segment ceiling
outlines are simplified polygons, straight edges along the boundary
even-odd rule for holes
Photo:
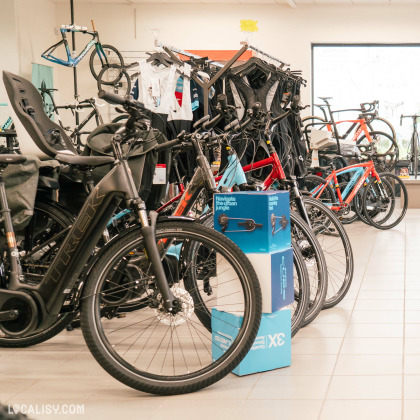
[[[77,3],[86,3],[129,4],[193,4],[212,4],[216,3],[225,4],[287,4],[291,7],[297,7],[300,5],[312,5],[335,4],[385,4],[420,4],[420,0],[73,0]],[[68,3],[68,0],[52,0],[58,3]]]

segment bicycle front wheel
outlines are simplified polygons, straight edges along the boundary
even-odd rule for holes
[[[320,202],[312,198],[306,197],[303,200],[313,230],[320,244],[323,251],[327,266],[328,274],[328,286],[326,298],[323,309],[331,308],[339,303],[345,296],[350,287],[353,276],[354,266],[353,254],[349,238],[344,228],[337,217],[333,212]]]
[[[401,179],[397,176],[391,173],[380,173],[381,184],[374,181],[369,183],[365,190],[363,199],[364,213],[366,218],[371,225],[379,229],[384,230],[390,229],[398,225],[404,219],[408,206],[408,196],[406,187]]]
[[[89,62],[90,69],[93,76],[97,81],[99,79],[99,75],[102,69],[109,67],[111,65],[115,65],[121,68],[124,66],[124,61],[122,56],[120,52],[114,47],[106,44],[102,44],[98,49],[102,48],[103,54],[98,55],[97,47],[92,51]],[[115,73],[115,79],[110,80],[105,82],[105,84],[112,84],[117,82],[121,78],[122,74]]]
[[[254,270],[243,252],[227,238],[213,230],[192,222],[161,222],[156,229],[156,240],[163,245],[162,259],[169,284],[174,295],[180,302],[176,313],[169,313],[164,307],[160,292],[151,273],[151,267],[146,255],[140,229],[136,229],[116,240],[97,262],[87,280],[82,298],[81,319],[83,333],[90,350],[101,366],[116,379],[135,389],[155,394],[168,395],[192,392],[213,384],[232,371],[247,353],[254,341],[260,324],[262,304],[260,287]],[[202,309],[192,297],[190,285],[186,285],[185,278],[194,274],[198,280],[195,284],[198,293],[206,297],[205,305],[211,308],[211,323],[213,334],[198,318],[196,312]],[[117,309],[126,304],[123,295],[132,301],[137,299],[139,303],[123,316]],[[212,293],[204,290],[207,280],[212,284]],[[186,250],[197,249],[196,255]],[[130,293],[121,293],[129,288]]]

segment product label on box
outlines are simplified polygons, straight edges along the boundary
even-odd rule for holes
[[[277,196],[270,196],[268,199],[268,206],[270,211],[274,210],[274,208],[278,205],[279,199],[279,197]]]
[[[222,196],[216,195],[216,199],[215,208],[216,211],[227,211],[231,209],[231,207],[235,207],[239,204],[237,202],[236,197],[228,196]]]

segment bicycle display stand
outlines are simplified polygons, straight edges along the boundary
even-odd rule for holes
[[[291,365],[291,309],[281,309],[294,302],[293,253],[291,246],[289,195],[288,191],[268,191],[264,192],[248,191],[240,192],[216,194],[214,198],[214,228],[234,241],[246,254],[253,266],[259,279],[263,297],[263,314],[257,338],[248,354],[233,372],[240,376],[285,367]],[[232,292],[229,288],[229,282],[223,281],[226,262],[219,258],[216,262],[218,282],[218,294],[217,303],[212,311],[212,323],[213,339],[212,354],[215,359],[221,356],[233,340],[237,328],[233,326],[241,322],[241,318],[235,314],[235,308],[232,308],[232,313],[226,313],[216,309],[227,299],[231,299]]]

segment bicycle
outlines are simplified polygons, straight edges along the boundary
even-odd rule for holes
[[[320,129],[325,128],[332,133],[337,143],[337,154],[342,156],[340,140],[346,140],[354,129],[353,140],[363,155],[370,151],[375,151],[373,158],[377,163],[382,171],[392,171],[398,161],[399,151],[395,138],[384,132],[371,130],[371,122],[379,118],[377,112],[371,113],[362,112],[357,119],[334,121],[333,113],[347,111],[347,110],[332,111],[331,106],[327,100],[331,98],[319,98],[324,100],[329,111],[329,118],[324,118],[311,116],[303,119],[302,122],[306,124],[304,131],[305,139],[310,150],[310,129]],[[340,135],[338,129],[338,125],[345,123],[352,123],[346,133]],[[322,108],[324,115],[326,117],[326,111]]]
[[[400,120],[400,125],[402,125],[402,120],[405,118],[412,118],[413,124],[413,132],[411,137],[410,144],[408,154],[410,162],[410,173],[414,175],[415,179],[417,179],[419,159],[419,139],[417,129],[417,121],[420,115],[401,115]]]
[[[325,179],[310,174],[306,178],[307,188],[311,196],[320,200],[332,210],[336,212],[342,221],[350,223],[356,219],[355,215],[350,215],[349,220],[345,220],[352,210],[364,222],[382,230],[389,229],[399,224],[405,216],[408,205],[408,197],[406,187],[399,177],[390,173],[377,173],[373,160],[353,165],[337,170],[333,168],[331,172]],[[350,172],[354,172],[349,182],[340,183],[338,177]],[[401,212],[392,218],[397,206],[401,207]],[[354,198],[356,202],[352,204]]]
[[[40,91],[43,102],[45,104],[47,103],[46,98],[50,98],[51,104],[50,109],[46,113],[51,120],[53,115],[57,118],[58,122],[63,129],[69,132],[69,137],[80,153],[80,151],[84,145],[81,140],[81,136],[90,134],[90,131],[82,131],[89,121],[94,118],[97,126],[102,125],[103,123],[103,119],[98,108],[98,105],[95,98],[90,98],[82,101],[78,101],[74,104],[56,106],[52,92],[58,89],[48,89],[45,85],[41,85]],[[69,109],[74,115],[74,112],[82,112],[79,110],[88,109],[93,109],[80,124],[76,126],[74,130],[67,126],[64,126],[59,113],[59,109]]]
[[[331,115],[344,112],[359,112],[359,118],[363,118],[363,116],[368,116],[367,125],[370,131],[379,131],[384,132],[389,135],[394,139],[396,139],[396,132],[392,124],[387,120],[379,116],[379,101],[377,100],[360,104],[360,108],[352,108],[333,111],[328,101],[331,97],[320,97],[319,99],[323,100],[325,104],[313,104],[321,110],[323,114],[323,118],[316,116],[309,116],[304,118],[303,121],[307,121],[311,119],[322,121],[322,120],[327,121],[331,120]],[[340,135],[341,139],[347,138],[353,130],[357,131],[360,127],[358,123],[353,123],[344,134]],[[327,116],[326,107],[329,111]]]
[[[188,219],[168,218],[158,221],[156,212],[149,212],[150,222],[142,201],[138,195],[126,158],[121,149],[123,144],[134,145],[137,140],[136,119],[141,115],[142,105],[136,101],[103,94],[100,98],[122,105],[132,116],[112,138],[113,157],[77,156],[57,153],[56,158],[62,163],[90,167],[112,164],[114,169],[95,186],[42,279],[36,284],[27,282],[19,268],[20,262],[9,215],[3,193],[0,197],[9,248],[7,258],[10,265],[8,282],[0,290],[0,327],[4,334],[13,337],[25,336],[44,329],[55,323],[60,314],[80,309],[82,330],[89,349],[102,367],[118,380],[135,389],[163,395],[191,392],[210,385],[228,374],[244,357],[254,342],[261,318],[261,294],[255,272],[243,253],[226,237]],[[196,278],[208,261],[199,262],[199,256],[193,251],[198,247],[223,259],[233,277],[223,279],[237,286],[234,313],[242,315],[232,344],[218,360],[211,358],[211,345],[220,345],[213,341],[211,334],[196,317],[188,284],[197,284]],[[120,201],[125,201],[137,219],[137,224],[107,244],[92,260],[89,269],[85,266],[111,216]],[[136,310],[129,313],[123,318],[117,316],[118,308],[128,300],[119,296],[127,291],[139,304]],[[177,243],[179,260],[175,264],[166,254],[168,246]],[[21,162],[24,157],[16,155],[2,155],[0,159],[1,164]],[[145,153],[161,150],[174,144],[157,145],[153,143],[145,145]],[[227,312],[232,312],[232,298],[229,303],[216,305]],[[193,258],[185,261],[185,255]],[[155,341],[149,338],[160,337]]]
[[[353,268],[353,259],[350,243],[345,232],[337,218],[327,209],[320,204],[311,202],[311,199],[304,199],[298,191],[296,179],[286,179],[276,151],[270,149],[271,157],[259,163],[255,163],[242,168],[236,155],[231,147],[230,143],[224,145],[228,151],[228,159],[229,165],[223,176],[213,178],[200,144],[196,141],[195,150],[199,167],[196,170],[190,182],[180,197],[170,200],[174,202],[178,198],[178,204],[172,214],[179,215],[188,215],[192,212],[200,214],[206,210],[216,187],[215,181],[218,182],[217,189],[225,190],[235,185],[247,188],[247,183],[244,172],[253,170],[260,167],[274,166],[262,187],[263,191],[279,183],[275,188],[287,189],[293,193],[294,204],[306,221],[291,211],[292,236],[301,248],[306,261],[311,283],[311,301],[309,309],[301,326],[307,325],[316,317],[321,309],[333,306],[339,302],[345,295],[351,283]],[[319,237],[328,236],[332,237],[332,230],[339,238],[335,245],[341,244],[340,250],[335,249],[336,255],[330,255],[335,264],[338,259],[338,254],[344,253],[343,258],[345,267],[343,276],[337,283],[333,270],[328,270],[323,251],[314,233],[306,222],[313,223]],[[228,131],[235,128],[235,121],[223,129],[225,133],[223,137],[228,138]],[[332,286],[330,290],[332,293],[327,296],[327,288],[329,275]],[[287,117],[287,113],[274,120],[273,125],[276,121]],[[170,205],[166,203],[157,211],[162,211]],[[330,245],[325,247],[326,253],[334,247]],[[247,125],[249,121],[240,125],[242,129]],[[268,139],[267,146],[272,147]]]
[[[76,67],[80,61],[84,58],[91,49],[95,46],[94,50],[90,56],[89,65],[91,72],[95,79],[98,80],[99,72],[103,69],[108,67],[113,64],[117,64],[120,68],[124,66],[124,61],[120,52],[113,46],[106,44],[102,45],[99,39],[99,35],[95,28],[94,21],[91,20],[93,31],[88,31],[87,27],[74,25],[61,25],[60,32],[62,38],[59,42],[50,47],[40,55],[45,59],[54,63],[69,67]],[[66,36],[67,32],[75,33],[79,32],[83,34],[91,35],[92,39],[87,43],[83,49],[77,56],[73,58]],[[64,45],[67,57],[67,60],[59,58],[54,56],[53,53],[60,45]],[[114,80],[112,80],[113,83],[117,81],[121,78],[122,74],[118,74]]]

